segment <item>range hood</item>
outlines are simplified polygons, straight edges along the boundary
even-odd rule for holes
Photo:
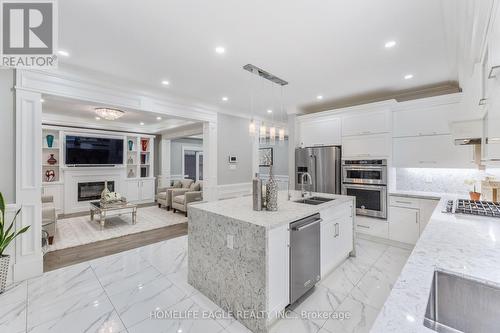
[[[450,126],[452,137],[454,141],[455,145],[481,145],[482,141],[483,131],[483,124],[482,120],[478,119],[479,120],[456,121],[451,123]]]

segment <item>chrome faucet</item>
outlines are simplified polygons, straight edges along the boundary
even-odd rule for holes
[[[311,186],[312,184],[312,179],[311,175],[307,172],[303,172],[301,175],[301,197],[304,198],[306,193],[305,189],[304,188],[304,179],[306,175],[308,179],[308,185]],[[313,195],[312,194],[309,186],[309,196]]]

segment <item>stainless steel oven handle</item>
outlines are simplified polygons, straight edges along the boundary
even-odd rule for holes
[[[363,189],[370,190],[381,190],[386,189],[386,186],[380,185],[382,186],[376,185],[360,185],[354,184],[344,183],[344,187],[347,188]]]
[[[310,223],[303,225],[299,227],[295,227],[291,229],[294,231],[301,231],[319,223],[320,223],[324,220],[320,219],[316,219],[318,220],[315,220]]]

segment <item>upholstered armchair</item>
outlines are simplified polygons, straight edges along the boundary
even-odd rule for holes
[[[179,191],[180,194],[183,194],[188,191],[190,187],[194,182],[193,180],[189,179],[185,179],[183,180],[175,181],[173,185],[166,187],[158,188],[157,193],[157,202],[160,209],[164,205],[169,211],[172,206],[172,191],[174,190]]]
[[[192,184],[187,192],[177,190],[177,189],[172,190],[172,204],[173,212],[180,211],[184,212],[187,218],[187,208],[189,204],[195,202],[203,200],[203,189],[202,182],[198,181]]]
[[[42,195],[41,202],[42,200],[42,216],[43,224],[48,224],[42,228],[48,233],[48,238],[49,244],[52,244],[56,231],[56,220],[57,222],[56,210],[53,197],[52,195]],[[54,222],[52,223],[46,223],[48,222]]]

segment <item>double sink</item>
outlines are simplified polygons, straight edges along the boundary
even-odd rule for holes
[[[316,196],[314,196],[307,198],[303,198],[299,200],[295,200],[294,202],[306,204],[311,205],[317,205],[334,200],[336,200],[332,198],[328,198]]]

